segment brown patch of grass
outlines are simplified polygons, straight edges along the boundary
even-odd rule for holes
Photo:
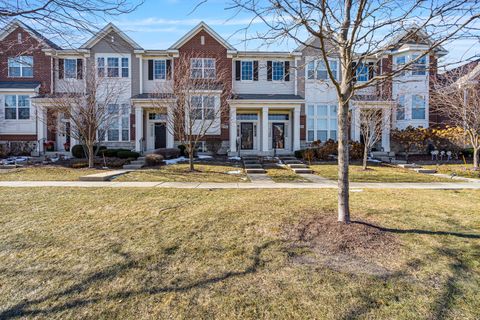
[[[8,169],[0,169],[0,180],[5,181],[72,181],[79,180],[79,177],[86,175],[98,173],[105,171],[99,169],[77,168],[76,169],[67,167],[42,165],[43,166],[29,166],[20,168]]]
[[[291,182],[310,182],[310,181],[300,176],[288,168],[279,167],[277,168],[270,168],[266,170],[266,174],[272,178],[272,180],[278,183]]]

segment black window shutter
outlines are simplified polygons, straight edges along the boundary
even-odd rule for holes
[[[258,61],[256,60],[254,61],[253,62],[253,79],[254,81],[258,81]]]
[[[83,79],[83,59],[77,59],[77,79]]]
[[[374,76],[375,67],[373,62],[369,62],[371,63],[368,63],[368,78],[369,80],[373,78]]]
[[[267,81],[272,81],[272,61],[267,61]]]
[[[63,79],[64,77],[64,59],[59,59],[58,61],[59,65],[59,69],[58,67],[59,72],[58,77],[59,79]]]
[[[169,59],[167,60],[166,61],[166,78],[167,80],[171,80],[172,73],[171,66],[171,60]]]
[[[284,71],[285,81],[290,81],[290,65],[289,61],[285,61],[284,64]]]
[[[236,81],[240,81],[241,79],[241,61],[237,61],[239,60],[235,61],[235,79]]]
[[[148,80],[153,80],[153,60],[148,60]]]
[[[357,64],[356,62],[352,62],[353,78],[353,82],[356,82],[356,78]]]

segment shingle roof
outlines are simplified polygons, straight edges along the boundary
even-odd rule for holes
[[[0,81],[0,89],[35,89],[41,85],[41,83],[36,81],[25,82],[5,81]]]
[[[298,95],[290,94],[237,94],[233,95],[232,99],[237,100],[304,100],[304,98]]]

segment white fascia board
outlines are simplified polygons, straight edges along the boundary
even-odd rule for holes
[[[284,106],[291,107],[300,106],[300,105],[305,103],[305,100],[258,100],[252,99],[254,100],[247,100],[245,99],[239,100],[230,99],[226,101],[231,105],[233,105],[239,107],[243,105],[251,107],[254,105],[259,108],[264,107],[262,106],[268,105],[269,108],[274,108],[277,104],[277,106],[286,107]]]

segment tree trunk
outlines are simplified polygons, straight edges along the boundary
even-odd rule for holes
[[[479,148],[474,148],[473,153],[473,164],[474,170],[478,170],[479,160]]]
[[[363,170],[367,170],[367,166],[368,154],[368,147],[366,143],[364,146],[363,164]]]
[[[188,149],[189,157],[189,167],[191,172],[195,171],[194,170],[194,148],[190,142],[189,147],[189,151]]]
[[[349,161],[348,128],[348,110],[349,106],[348,102],[339,101],[338,110],[338,222],[350,223],[349,193],[349,182],[348,175]]]
[[[90,168],[94,168],[94,148],[93,144],[89,144],[87,145],[88,155],[88,167]]]

